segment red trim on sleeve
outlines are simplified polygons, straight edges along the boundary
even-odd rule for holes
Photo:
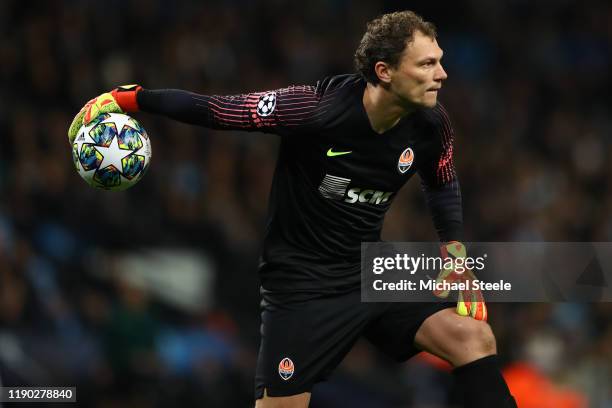
[[[456,177],[453,159],[454,132],[449,118],[447,113],[443,106],[440,103],[436,108],[440,115],[440,125],[442,147],[443,151],[438,162],[437,173],[438,183],[443,185],[448,183]]]

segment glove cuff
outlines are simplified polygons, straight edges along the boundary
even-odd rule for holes
[[[450,256],[457,258],[463,258],[467,257],[465,245],[458,241],[450,241],[445,243],[440,246],[440,250],[443,258],[446,258]]]
[[[141,86],[135,85],[130,85],[126,86],[123,86],[116,89],[111,92],[117,103],[121,109],[125,112],[138,112],[139,108],[137,100],[137,93],[143,89]]]

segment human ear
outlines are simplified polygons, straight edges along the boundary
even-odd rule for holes
[[[377,76],[382,83],[390,83],[393,69],[386,63],[381,61],[377,61],[375,65],[374,69]]]

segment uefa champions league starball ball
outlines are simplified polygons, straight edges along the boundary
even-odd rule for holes
[[[134,185],[142,178],[149,166],[152,155],[150,139],[142,126],[134,119],[128,115],[115,113],[105,113],[97,117],[87,125],[82,126],[79,130],[72,146],[72,157],[78,174],[91,186],[102,189],[116,191],[124,190]]]

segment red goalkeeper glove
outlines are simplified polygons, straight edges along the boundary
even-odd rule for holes
[[[68,136],[70,144],[72,144],[78,132],[82,125],[86,125],[102,113],[115,113],[134,112],[139,110],[136,97],[136,95],[143,88],[138,85],[125,85],[117,88],[110,92],[104,93],[86,103],[84,107],[80,110],[74,118],[68,130]]]
[[[469,268],[465,267],[466,249],[462,243],[456,241],[452,241],[441,246],[441,253],[444,264],[436,280],[436,286],[441,285],[444,281],[448,284],[457,283],[463,283],[476,280],[475,276]],[[459,315],[466,316],[470,316],[475,319],[485,321],[487,320],[487,309],[481,290],[467,289],[465,290],[460,290],[458,296],[458,301],[456,310]],[[440,298],[447,298],[449,294],[449,290],[434,290],[434,295]],[[447,260],[452,259],[452,263]]]

